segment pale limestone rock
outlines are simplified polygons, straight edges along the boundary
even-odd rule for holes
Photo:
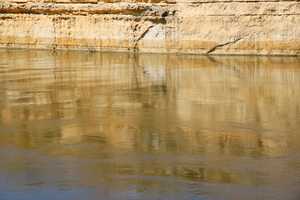
[[[124,1],[116,0],[108,0],[102,1],[92,0],[0,0],[0,47],[71,49],[85,49],[93,51],[103,50],[126,51],[155,52],[197,53],[202,54],[261,54],[284,55],[300,55],[300,2],[284,0],[279,1],[247,0],[168,0],[164,1],[156,0],[128,0]]]

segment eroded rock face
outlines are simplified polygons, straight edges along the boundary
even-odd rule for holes
[[[6,1],[0,0],[0,47],[20,47],[66,49],[87,49],[93,51],[103,50],[126,51],[155,52],[171,52],[213,54],[265,54],[288,55],[300,55],[300,2],[287,0],[277,1],[247,0],[167,0],[163,1],[157,0],[146,1],[142,0],[129,0],[125,1],[115,0],[14,0]]]

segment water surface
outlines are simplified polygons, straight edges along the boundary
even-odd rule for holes
[[[254,57],[175,55],[77,52],[58,51],[0,50],[0,200],[17,199],[142,199],[275,199],[296,200],[300,198],[300,57]]]

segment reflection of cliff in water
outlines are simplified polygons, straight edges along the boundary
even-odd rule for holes
[[[120,151],[132,149],[155,152],[187,152],[210,156],[278,156],[282,154],[282,148],[294,148],[300,137],[295,133],[300,129],[300,79],[300,60],[296,57],[220,57],[132,54],[90,53],[80,52],[15,51],[1,51],[0,93],[1,128],[9,131],[11,135],[9,141],[0,141],[0,143],[11,143],[24,148],[35,148],[44,137],[48,138],[46,144],[59,143],[72,144],[82,142],[98,141],[104,146],[121,147]],[[237,176],[230,175],[225,169],[192,167],[184,168],[179,166],[169,167],[162,166],[161,168],[144,170],[144,174],[160,173],[171,174],[189,179],[195,178],[223,182],[229,181],[238,182]],[[85,156],[83,152],[75,152],[71,154]],[[120,166],[120,173],[126,173],[121,171],[125,166]],[[140,173],[133,170],[129,173]]]
[[[77,120],[81,123],[95,123],[91,126],[84,126],[88,130],[79,130],[70,122],[72,126],[63,125],[61,132],[63,138],[69,134],[73,137],[80,135],[97,135],[106,132],[113,132],[118,135],[112,141],[123,145],[128,144],[134,145],[136,139],[132,138],[136,129],[141,130],[142,127],[151,125],[154,129],[164,124],[165,130],[156,130],[160,132],[189,132],[181,135],[191,134],[191,142],[195,142],[195,136],[201,132],[208,131],[219,135],[221,141],[233,134],[252,131],[251,126],[255,127],[257,132],[271,132],[281,128],[296,130],[299,124],[286,124],[289,118],[299,118],[299,79],[299,58],[293,57],[286,58],[276,57],[213,57],[213,61],[206,57],[192,56],[120,54],[96,54],[77,52],[58,52],[54,53],[45,51],[14,51],[2,53],[1,93],[2,120],[25,119],[29,121],[49,119],[66,120]],[[278,120],[277,124],[267,124],[271,117],[272,121]],[[89,120],[85,121],[84,117],[98,119],[94,122]],[[124,137],[124,144],[119,137],[120,131]],[[13,63],[15,58],[23,62]],[[242,135],[234,139],[242,140]],[[263,145],[264,141],[260,141],[257,145]],[[159,148],[167,148],[160,143]],[[38,129],[40,124],[33,124]],[[114,133],[106,136],[113,137]],[[283,140],[279,142],[288,142]]]

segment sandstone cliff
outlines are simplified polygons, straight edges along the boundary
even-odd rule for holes
[[[165,0],[127,0],[123,1],[117,0],[7,0],[0,0],[0,47],[68,49],[85,49],[93,51],[105,50],[122,51],[157,52],[171,52],[209,54],[260,54],[283,55],[300,55],[300,2],[288,0]]]

